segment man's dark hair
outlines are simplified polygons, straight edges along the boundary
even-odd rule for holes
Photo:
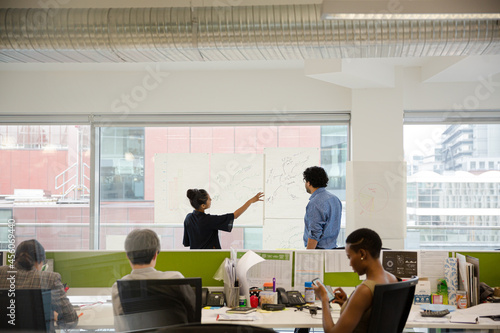
[[[156,233],[149,229],[135,229],[129,233],[125,241],[125,249],[127,256],[132,263],[133,264],[149,264],[152,260],[156,253],[160,252],[160,241]]]
[[[350,247],[353,251],[358,252],[361,248],[369,252],[371,256],[375,259],[379,258],[382,245],[382,241],[379,235],[374,231],[370,229],[366,228],[362,228],[354,231],[347,237],[346,242]]]
[[[327,174],[323,168],[318,166],[314,166],[306,169],[303,173],[303,177],[305,181],[310,183],[314,188],[317,188],[326,187],[328,183],[329,179]]]

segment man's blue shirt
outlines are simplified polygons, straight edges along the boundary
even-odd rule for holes
[[[319,188],[310,196],[308,205],[306,207],[306,213],[304,218],[305,226],[303,239],[306,247],[307,247],[308,238],[318,241],[317,247],[324,249],[331,249],[337,247],[337,238],[340,230],[340,226],[342,210],[342,205],[338,197],[326,190],[326,188]]]

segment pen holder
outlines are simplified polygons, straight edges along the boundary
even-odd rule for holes
[[[227,287],[226,290],[226,305],[231,308],[240,306],[239,305],[239,287]]]

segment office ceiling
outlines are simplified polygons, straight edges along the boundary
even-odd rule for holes
[[[264,63],[293,67],[305,62],[306,72],[310,77],[355,88],[370,86],[392,86],[393,76],[394,66],[428,66],[424,80],[445,80],[466,81],[470,79],[470,68],[479,68],[487,73],[500,72],[500,22],[493,20],[468,21],[464,20],[450,21],[342,20],[326,21],[320,19],[320,1],[309,0],[295,1],[226,0],[212,1],[147,0],[143,1],[90,0],[63,2],[56,8],[43,8],[45,2],[33,0],[13,1],[4,0],[0,6],[0,63],[12,64],[129,64],[149,62],[182,64],[186,63],[197,64],[210,63],[210,67],[225,66],[215,64],[228,63],[244,68],[265,67]]]

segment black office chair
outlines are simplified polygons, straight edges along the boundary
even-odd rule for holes
[[[415,289],[418,282],[418,276],[409,280],[390,284],[378,285],[375,286],[370,319],[368,333],[401,333],[403,330],[413,303]]]
[[[217,324],[199,324],[189,324],[177,325],[163,328],[159,328],[151,332],[152,333],[217,333],[277,333],[272,329],[255,326],[247,325],[241,325],[225,323]]]
[[[0,307],[2,310],[2,317],[0,321],[0,331],[11,332],[18,332],[34,333],[51,332],[53,327],[54,317],[51,302],[51,289],[17,289],[13,292],[6,289],[0,289]],[[16,307],[12,312],[9,308]],[[16,303],[11,303],[12,299]],[[8,316],[11,312],[13,316]]]
[[[117,284],[120,300],[124,314],[115,318],[115,328],[119,331],[134,331],[180,324],[201,322],[201,314],[202,300],[201,291],[202,285],[201,278],[185,278],[180,279],[138,280],[118,280]]]

